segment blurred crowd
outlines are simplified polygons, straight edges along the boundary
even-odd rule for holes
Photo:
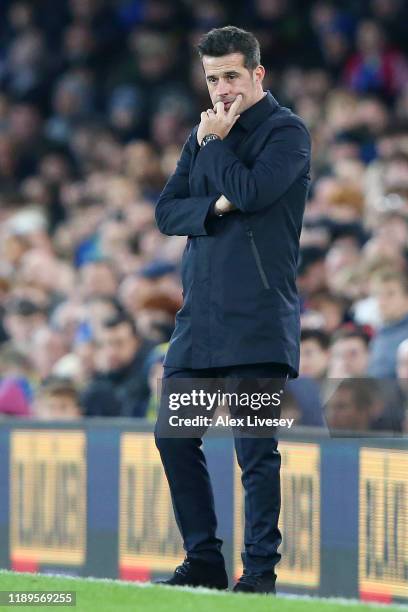
[[[210,101],[195,45],[209,28],[232,24],[253,31],[259,38],[267,74],[263,87],[304,119],[313,137],[313,179],[302,233],[298,283],[302,307],[301,378],[290,384],[284,412],[294,414],[299,424],[331,427],[356,432],[366,430],[408,432],[408,182],[408,5],[404,0],[330,1],[274,0],[201,0],[58,0],[3,0],[0,6],[0,368],[0,416],[71,420],[87,416],[155,417],[157,378],[182,297],[178,270],[186,238],[161,236],[154,223],[154,204],[180,154],[183,141]],[[332,381],[339,382],[334,391],[327,386]]]

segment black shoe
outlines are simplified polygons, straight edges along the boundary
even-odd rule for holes
[[[275,584],[276,578],[276,574],[272,571],[256,573],[245,570],[243,574],[233,588],[233,592],[252,593],[263,593],[276,594]]]
[[[154,581],[154,584],[158,584],[174,586],[181,586],[204,587],[223,590],[228,589],[228,578],[226,572],[224,563],[210,563],[199,560],[186,558],[182,564],[176,568],[172,577],[166,580],[160,580]]]

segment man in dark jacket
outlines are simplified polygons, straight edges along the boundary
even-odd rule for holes
[[[181,268],[184,302],[176,317],[176,325],[164,363],[164,381],[176,378],[271,378],[284,380],[298,375],[300,325],[299,302],[295,283],[301,227],[310,175],[310,137],[302,121],[261,87],[265,71],[260,64],[259,43],[251,33],[230,26],[213,30],[204,36],[198,46],[213,107],[202,113],[200,124],[193,129],[184,147],[175,172],[164,188],[156,207],[156,218],[159,229],[166,235],[184,235],[188,237]],[[211,488],[199,437],[177,439],[161,435],[159,414],[155,437],[169,484],[176,518],[188,556],[166,584],[184,584],[226,588],[228,584],[221,552],[221,541],[216,536],[216,522]],[[244,572],[233,591],[276,592],[274,566],[281,559],[277,550],[281,540],[278,524],[280,504],[280,457],[275,438],[235,437],[235,446],[246,493]],[[162,406],[161,415],[168,407]]]
[[[146,415],[150,393],[147,376],[146,363],[148,356],[154,345],[147,341],[142,339],[137,332],[133,319],[126,314],[117,313],[103,322],[95,338],[97,355],[97,370],[92,378],[82,393],[81,401],[85,409],[86,416],[105,416],[142,417]]]

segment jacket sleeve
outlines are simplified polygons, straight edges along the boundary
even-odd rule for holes
[[[195,136],[195,132],[185,143],[175,171],[166,184],[158,200],[155,211],[156,221],[159,229],[163,234],[170,235],[193,236],[208,235],[206,224],[207,215],[211,215],[212,206],[219,196],[190,196],[189,179],[191,156],[190,139]]]
[[[252,168],[246,167],[231,149],[221,140],[214,140],[207,144],[198,154],[197,163],[215,188],[236,206],[241,212],[255,212],[265,207],[272,205],[283,196],[299,176],[309,168],[311,147],[309,134],[301,124],[285,125],[271,133],[271,137],[253,164]]]

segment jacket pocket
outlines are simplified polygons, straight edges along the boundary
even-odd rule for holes
[[[261,278],[264,288],[270,290],[270,285],[264,269],[260,255],[254,238],[252,229],[247,226],[245,230],[249,238],[252,252],[254,257],[256,266],[259,274]]]

